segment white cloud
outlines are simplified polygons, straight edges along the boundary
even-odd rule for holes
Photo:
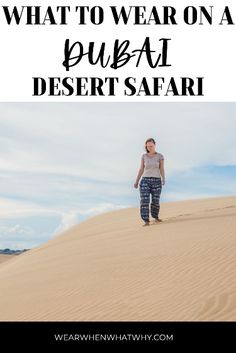
[[[37,236],[35,230],[31,227],[27,225],[16,224],[12,225],[4,224],[0,224],[0,249],[9,248],[16,249],[31,248],[31,247],[36,245],[35,240],[37,244]]]
[[[0,226],[0,238],[7,235],[8,237],[8,235],[13,236],[11,235],[22,236],[30,236],[35,234],[35,232],[33,228],[26,225],[23,226],[19,224],[17,224],[13,226],[1,225]]]
[[[236,127],[235,112],[236,108],[235,104],[187,103],[155,104],[129,103],[103,104],[99,103],[81,104],[29,104],[1,105],[2,114],[0,118],[3,149],[0,158],[1,169],[54,173],[60,173],[87,178],[95,175],[97,180],[105,180],[124,181],[135,177],[140,161],[140,156],[144,152],[143,145],[144,141],[147,137],[152,136],[157,139],[160,150],[165,155],[167,172],[172,174],[176,171],[183,170],[208,164],[227,165],[236,164],[235,145],[235,132]]]
[[[49,209],[49,208],[38,205],[34,203],[22,201],[18,201],[7,199],[0,198],[0,219],[21,218],[28,217],[37,215],[54,215],[59,212],[53,209]]]
[[[78,223],[79,219],[77,213],[73,211],[69,211],[71,212],[63,213],[62,212],[61,219],[61,223],[56,228],[54,232],[52,233],[55,235],[64,231],[68,229],[74,225]]]
[[[67,212],[63,212],[61,215],[61,222],[58,227],[57,226],[54,232],[53,231],[54,235],[56,235],[64,231],[79,223],[81,219],[81,216],[92,216],[107,212],[124,208],[129,207],[128,205],[116,205],[109,203],[102,203],[104,204],[99,204],[94,207],[74,210],[71,210]]]
[[[83,211],[80,211],[80,214],[87,215],[91,215],[98,214],[111,211],[118,209],[126,208],[130,206],[128,205],[117,205],[110,203],[102,203],[104,204],[100,204],[95,207],[93,207]]]

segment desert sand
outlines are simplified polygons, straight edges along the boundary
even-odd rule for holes
[[[148,227],[143,227],[138,208],[129,208],[115,211],[93,217],[60,234],[46,243],[0,264],[0,320],[57,321],[236,321],[236,197],[224,197],[167,203],[161,203],[161,217],[164,223],[152,224]]]
[[[0,264],[8,260],[9,260],[15,256],[17,255],[10,255],[0,254]]]

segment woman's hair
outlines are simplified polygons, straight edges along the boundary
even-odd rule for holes
[[[147,143],[150,142],[152,142],[155,146],[156,143],[154,139],[152,138],[148,138],[145,142],[145,148],[148,153],[149,151],[147,147]]]

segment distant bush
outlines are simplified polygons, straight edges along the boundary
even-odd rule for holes
[[[12,254],[16,255],[21,254],[21,253],[29,250],[29,249],[16,250],[8,249],[10,248],[6,248],[4,249],[0,249],[0,254],[5,254],[9,255]]]

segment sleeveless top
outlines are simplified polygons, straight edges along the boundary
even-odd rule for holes
[[[154,155],[150,157],[148,154],[149,153],[146,153],[142,155],[142,159],[144,162],[144,171],[142,176],[145,177],[154,177],[161,178],[159,164],[160,160],[163,160],[164,158],[164,157],[161,153],[157,153]]]

